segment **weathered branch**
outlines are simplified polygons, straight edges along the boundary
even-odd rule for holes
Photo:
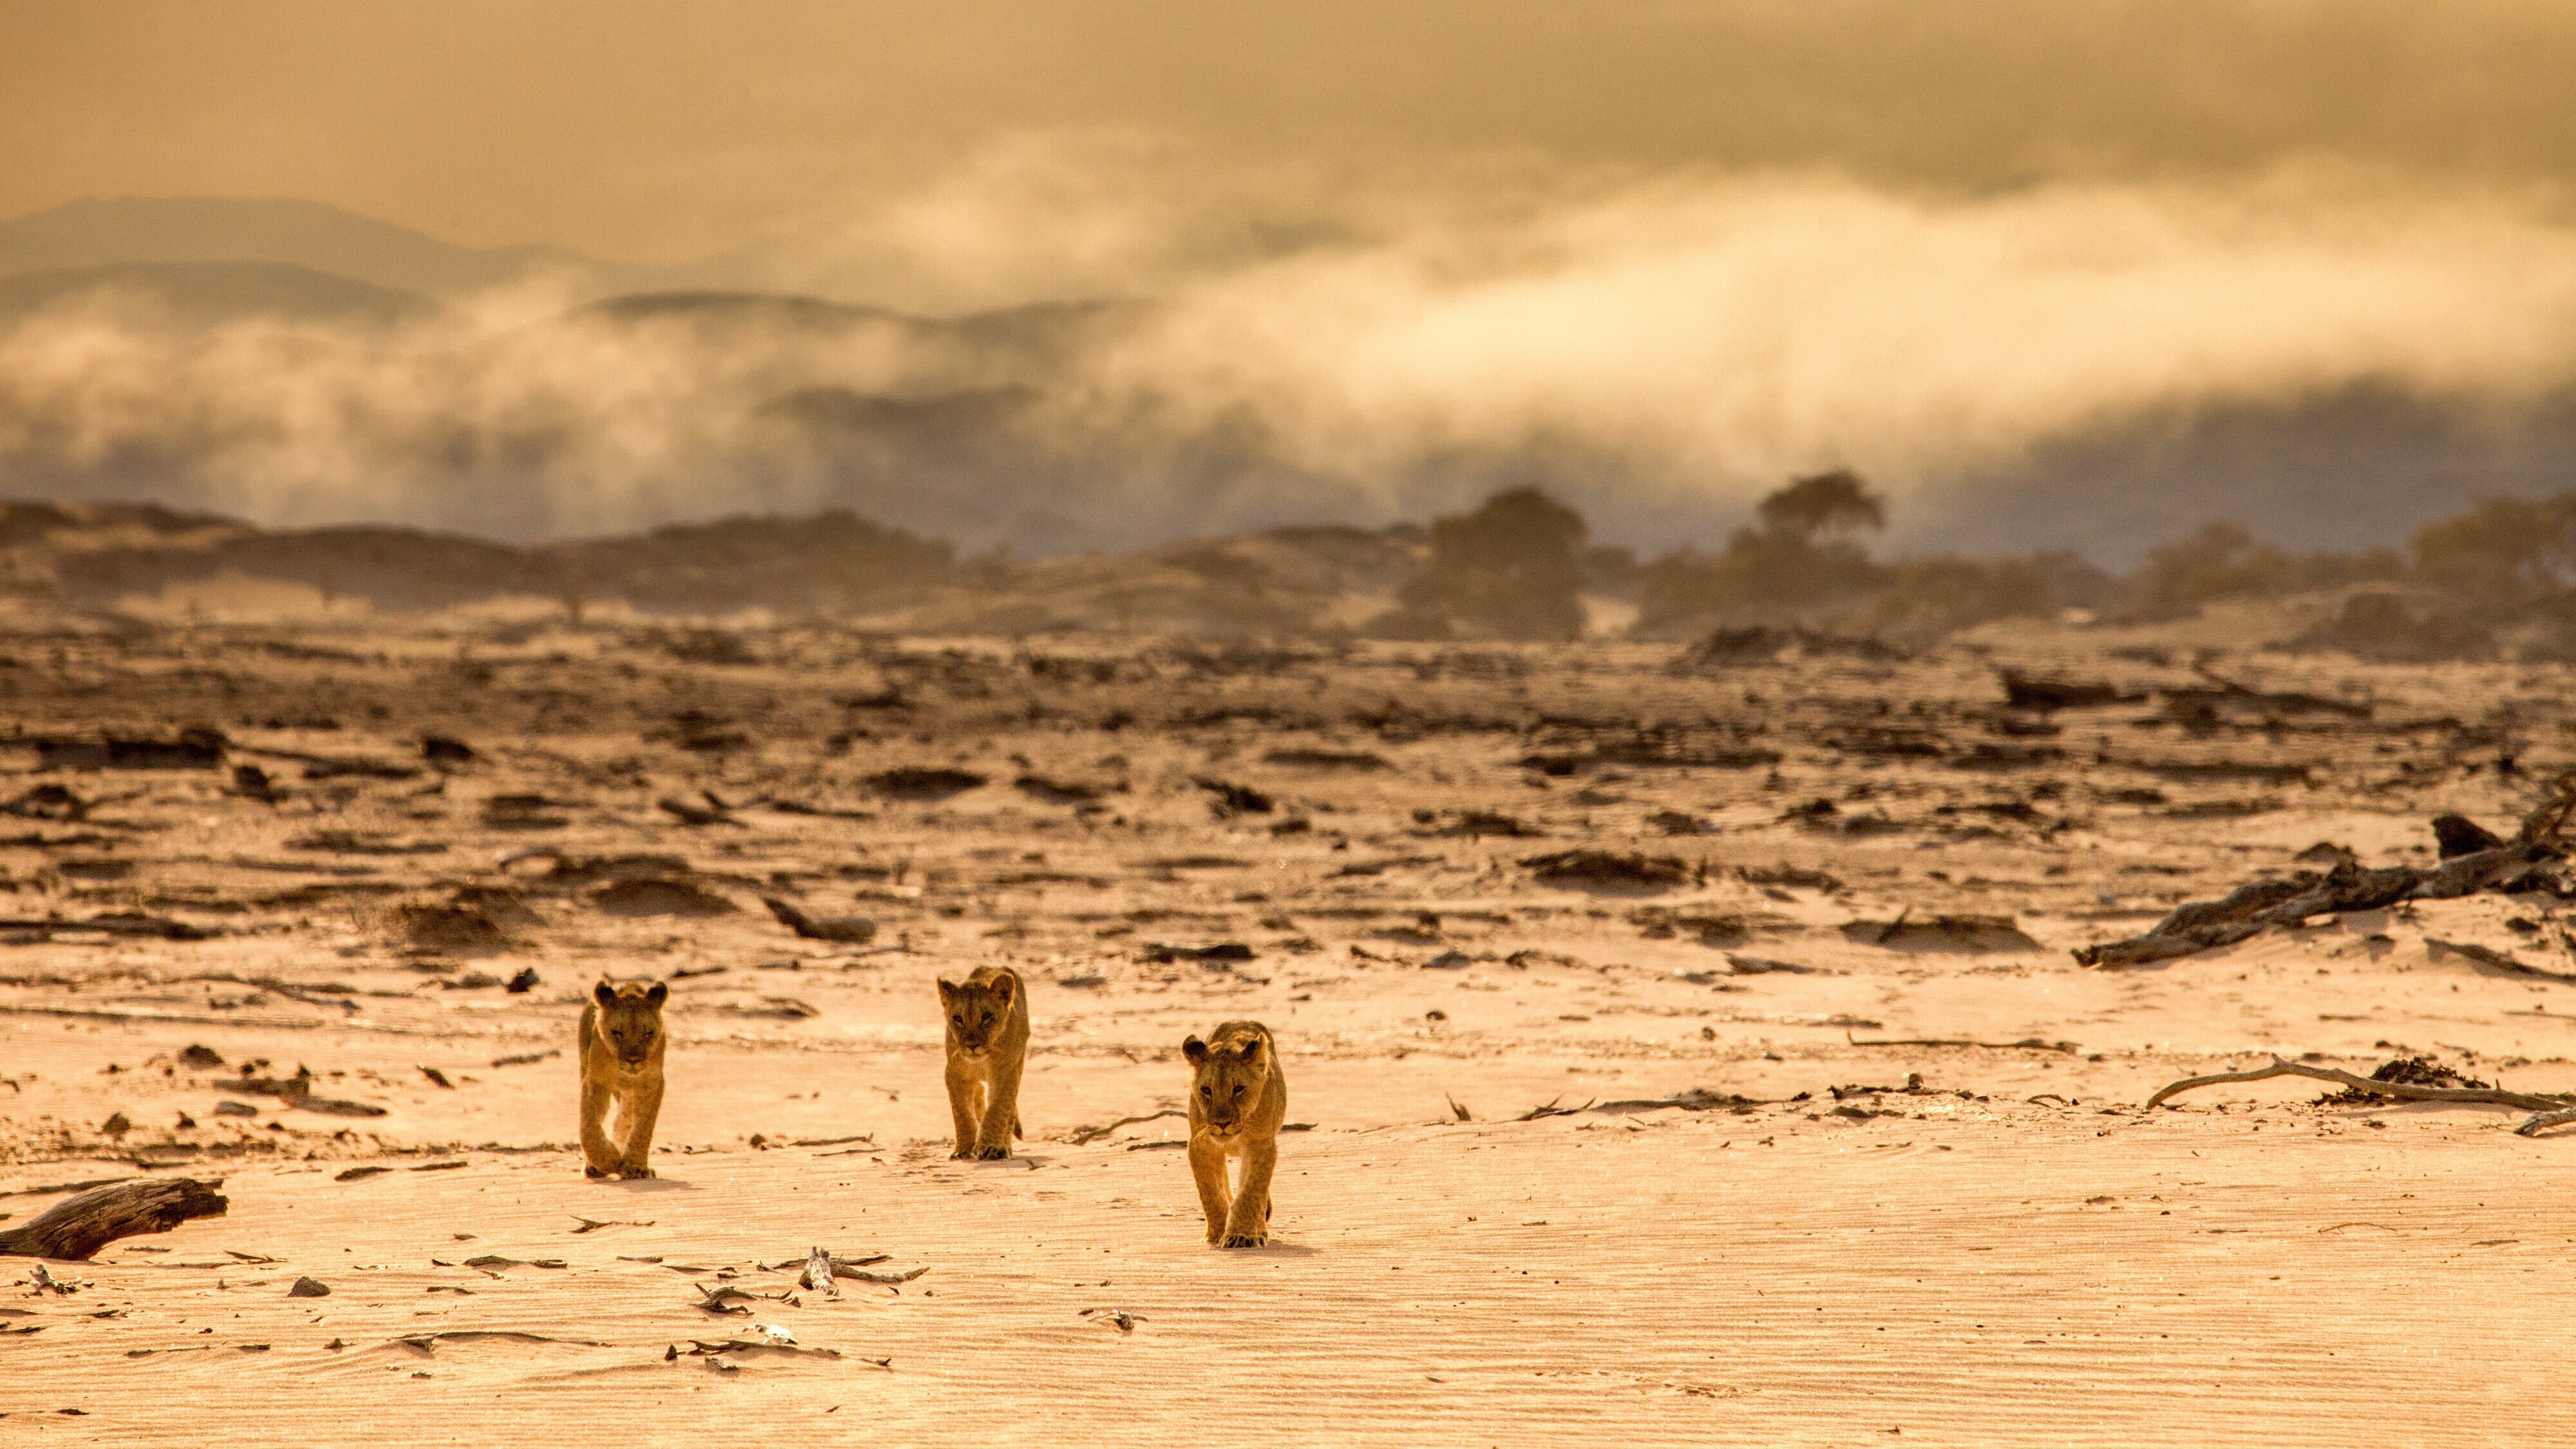
[[[1989,1050],[2041,1050],[2069,1054],[2080,1054],[2080,1044],[2068,1041],[2047,1041],[2034,1037],[2005,1042],[1993,1042],[1970,1039],[1921,1038],[1907,1039],[1881,1038],[1857,1039],[1848,1028],[1846,1034],[1847,1043],[1859,1047],[1903,1047],[1907,1046],[1984,1049]]]
[[[2576,981],[2576,974],[2548,970],[2526,964],[2508,954],[2472,943],[2464,943],[2428,936],[2424,938],[2430,958],[2437,959],[2440,952],[2456,954],[2491,972],[2563,982]]]
[[[143,1180],[104,1187],[61,1202],[23,1227],[0,1233],[0,1254],[74,1261],[86,1260],[111,1241],[134,1235],[165,1232],[188,1219],[226,1214],[229,1203],[211,1184],[189,1178]]]
[[[1086,1145],[1123,1127],[1167,1118],[1184,1117],[1188,1114],[1181,1108],[1161,1110],[1147,1115],[1126,1117],[1103,1126],[1077,1128],[1065,1139],[1073,1145]]]
[[[2275,1057],[2269,1066],[2238,1072],[2219,1073],[2182,1079],[2159,1090],[2144,1103],[2150,1109],[2182,1092],[2210,1085],[2249,1082],[2285,1076],[2295,1076],[2334,1083],[2365,1092],[2408,1099],[2501,1105],[2550,1114],[2576,1106],[2576,1097],[2513,1092],[2500,1088],[2438,1088],[2364,1077],[2336,1069],[2316,1067]]]

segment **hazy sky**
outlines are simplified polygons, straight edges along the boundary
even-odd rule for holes
[[[1188,147],[1223,161],[1296,172],[1310,190],[1386,179],[1474,190],[1447,169],[1464,153],[1621,173],[1681,167],[1837,169],[1874,184],[1974,192],[2047,180],[2174,179],[2332,157],[2374,168],[2554,191],[2576,173],[2576,8],[2551,0],[1322,0],[1260,5],[1185,0],[942,0],[937,3],[669,3],[665,0],[0,1],[0,217],[87,195],[274,195],[320,199],[473,243],[558,242],[616,257],[668,260],[867,212],[1015,136],[1068,134]]]
[[[2316,543],[2382,542],[2476,494],[2576,483],[2576,0],[942,0],[942,4],[484,0],[0,0],[0,218],[87,196],[289,197],[330,203],[470,244],[553,243],[651,267],[534,269],[393,341],[280,322],[198,334],[146,313],[61,307],[0,332],[0,465],[23,488],[192,502],[274,522],[383,517],[522,536],[846,502],[911,525],[1038,551],[1296,520],[1416,517],[1538,479],[1642,547],[1716,538],[1784,476],[1853,465],[1887,489],[1914,540],[2135,550],[2217,515]],[[520,328],[584,300],[567,275],[606,287],[791,290],[939,315],[1074,298],[1139,301],[1133,325],[1047,341],[1009,328],[906,351],[867,331]],[[875,418],[866,428],[780,438],[787,418]]]

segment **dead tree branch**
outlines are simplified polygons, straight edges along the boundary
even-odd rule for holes
[[[1184,1117],[1188,1114],[1182,1109],[1175,1108],[1162,1110],[1151,1114],[1127,1117],[1099,1127],[1084,1127],[1075,1129],[1066,1140],[1073,1145],[1085,1145],[1108,1135],[1123,1127],[1168,1118]]]
[[[2182,1092],[2212,1085],[2258,1081],[2285,1076],[2296,1076],[2342,1085],[2358,1091],[2415,1100],[2501,1105],[2552,1115],[2576,1109],[2576,1097],[2515,1092],[2500,1088],[2440,1088],[2364,1077],[2336,1069],[2318,1067],[2275,1057],[2268,1066],[2239,1072],[2218,1073],[2188,1078],[2166,1085],[2144,1103],[2149,1110]]]
[[[211,1184],[189,1178],[143,1180],[104,1187],[61,1202],[23,1227],[0,1233],[0,1255],[16,1255],[84,1262],[109,1242],[133,1235],[162,1233],[189,1219],[226,1214],[229,1203]]]

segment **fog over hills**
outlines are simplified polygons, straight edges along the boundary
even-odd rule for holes
[[[1897,498],[1892,546],[1985,553],[2067,548],[2124,567],[2151,545],[2221,516],[2305,549],[2386,544],[2480,496],[2576,486],[2576,241],[2547,215],[2473,197],[2363,206],[2329,185],[2260,185],[2233,199],[2063,188],[1965,202],[1909,200],[1827,181],[1774,179],[1591,193],[1462,232],[1414,221],[1327,231],[1253,231],[1131,295],[1034,295],[940,316],[878,304],[829,238],[787,239],[699,263],[628,267],[549,247],[472,248],[312,202],[199,198],[82,201],[0,224],[0,495],[151,500],[279,525],[385,521],[517,542],[617,532],[725,514],[850,509],[893,529],[1029,557],[1133,548],[1294,524],[1382,525],[1466,506],[1505,485],[1536,482],[1583,511],[1598,537],[1649,552],[1718,540],[1785,476],[1853,465]],[[801,245],[816,294],[763,290]],[[1044,254],[1042,216],[1021,247]]]

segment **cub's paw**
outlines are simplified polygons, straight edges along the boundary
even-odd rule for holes
[[[1260,1232],[1229,1232],[1220,1239],[1218,1245],[1224,1248],[1248,1248],[1264,1246],[1267,1241],[1266,1231]]]
[[[973,1160],[977,1155],[975,1149],[961,1146],[951,1153],[951,1160]]]
[[[656,1175],[649,1166],[637,1164],[621,1168],[620,1176],[627,1180],[652,1180]]]
[[[1003,1160],[1012,1157],[1011,1149],[1006,1145],[989,1145],[979,1148],[974,1155],[980,1160]]]
[[[586,1164],[584,1170],[586,1178],[595,1180],[608,1178],[612,1175],[610,1171]]]

